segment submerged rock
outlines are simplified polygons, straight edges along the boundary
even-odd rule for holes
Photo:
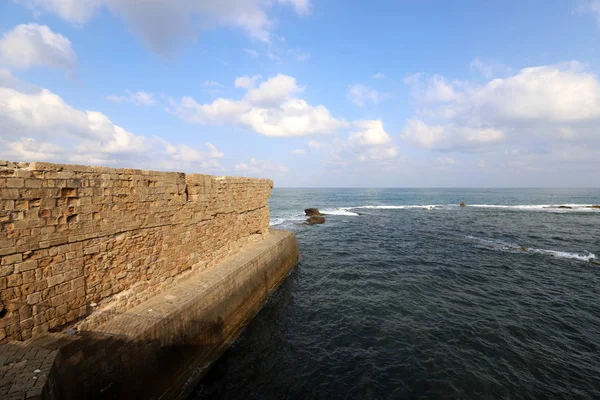
[[[573,208],[569,206],[565,206],[561,205],[562,206],[558,206],[557,208],[562,209],[571,209]]]
[[[599,265],[600,267],[600,261],[594,260],[590,260],[589,262],[595,265]]]
[[[311,216],[320,216],[322,215],[318,209],[316,208],[308,208],[306,209],[305,210],[305,215],[310,217]]]
[[[461,207],[466,207],[466,204],[463,202],[462,202],[458,205]]]
[[[592,206],[588,206],[587,208],[596,209],[600,209],[600,205],[590,205]]]
[[[312,225],[317,224],[321,224],[325,223],[325,219],[323,216],[319,215],[312,215],[314,216],[310,216],[306,221],[305,224]]]

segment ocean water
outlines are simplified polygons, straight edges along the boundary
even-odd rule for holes
[[[274,228],[294,230],[297,234],[302,260],[237,341],[213,367],[192,395],[193,399],[407,399],[429,398],[450,399],[600,399],[600,266],[592,262],[600,260],[600,211],[585,206],[600,203],[600,189],[275,189],[271,202],[271,222]],[[327,214],[325,225],[312,226],[298,225],[306,207],[317,207]],[[545,208],[566,205],[573,208]]]

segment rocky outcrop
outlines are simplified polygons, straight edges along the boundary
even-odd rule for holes
[[[308,218],[305,223],[306,224],[310,225],[321,224],[325,223],[325,219],[323,216],[319,215],[313,215]]]
[[[466,204],[463,202],[462,202],[458,205],[461,207],[466,207]]]
[[[305,215],[310,217],[311,216],[321,216],[324,214],[321,214],[319,210],[316,208],[309,208],[305,209]]]
[[[562,206],[558,206],[557,208],[562,209],[571,209],[573,208],[569,206],[565,206],[561,205]]]
[[[588,206],[587,208],[596,209],[600,209],[600,205],[590,205],[592,206]]]

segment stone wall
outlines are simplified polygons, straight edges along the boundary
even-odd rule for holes
[[[29,339],[50,331],[57,331],[76,324],[82,329],[93,329],[113,315],[128,310],[186,278],[191,273],[211,267],[221,259],[249,243],[265,238],[269,231],[269,214],[267,203],[272,187],[272,180],[239,178],[176,173],[37,163],[0,162],[0,341]]]

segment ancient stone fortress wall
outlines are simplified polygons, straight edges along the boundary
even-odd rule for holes
[[[181,281],[191,274],[214,266],[222,259],[249,243],[265,239],[269,233],[269,213],[267,203],[273,185],[271,180],[212,176],[177,173],[38,163],[17,163],[0,161],[0,341],[23,340],[76,325],[81,329],[93,329],[107,320],[107,316],[124,312]]]

